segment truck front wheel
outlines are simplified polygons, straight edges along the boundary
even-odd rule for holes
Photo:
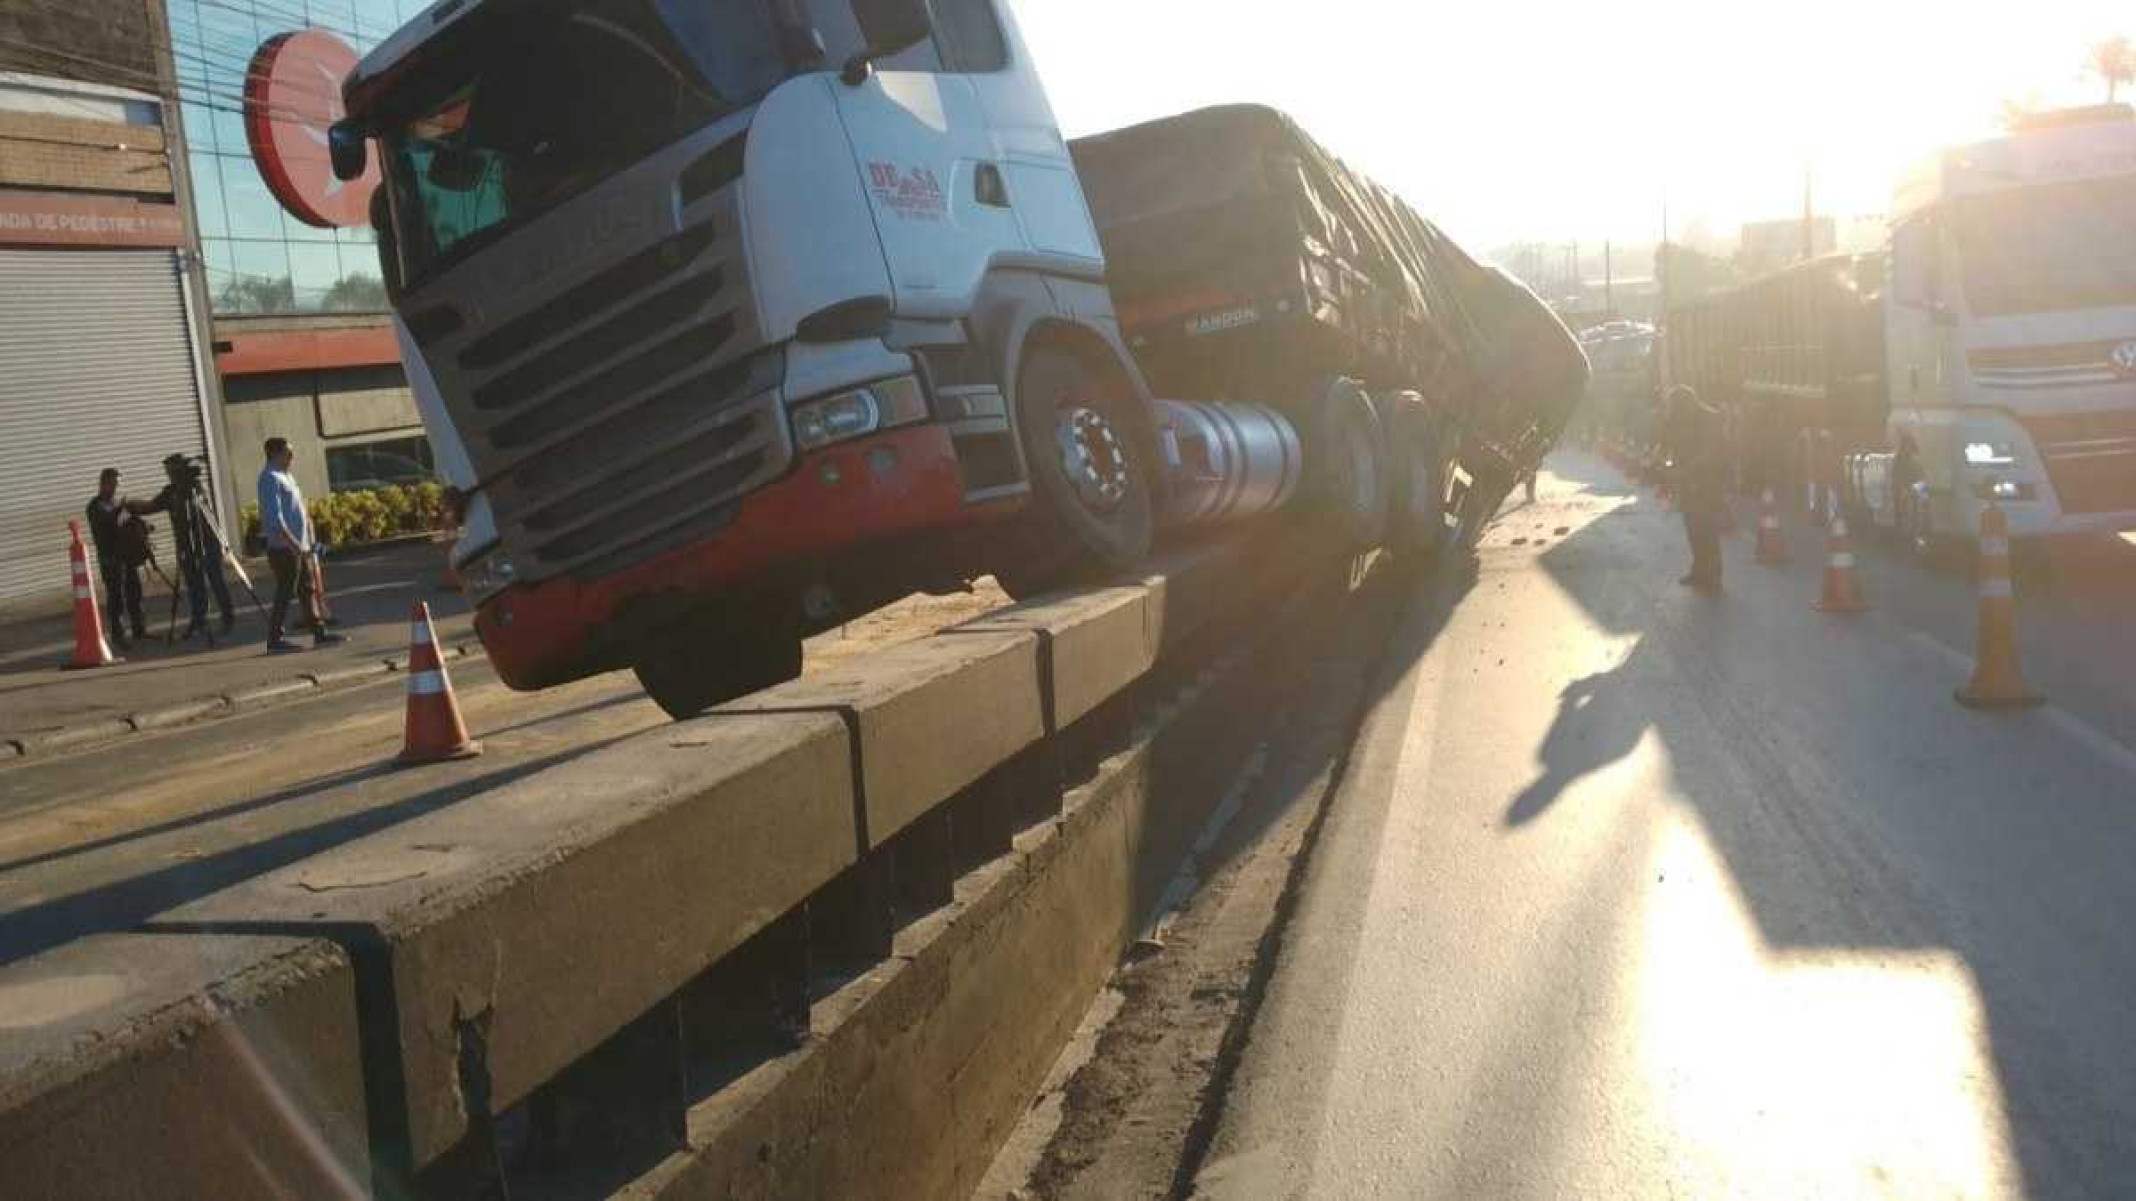
[[[1016,562],[997,573],[1015,595],[1059,585],[1090,569],[1109,571],[1131,566],[1147,554],[1154,536],[1155,514],[1146,416],[1140,399],[1126,385],[1093,369],[1083,357],[1061,346],[1040,344],[1026,355],[1016,389],[1016,425],[1033,492],[1033,513]]]
[[[693,717],[718,704],[797,677],[802,668],[802,642],[792,622],[769,614],[746,615],[735,613],[679,625],[642,651],[633,669],[641,685],[660,708],[676,721]]]

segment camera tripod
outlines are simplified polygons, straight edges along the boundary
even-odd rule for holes
[[[267,610],[212,511],[205,504],[205,499],[196,480],[187,491],[183,515],[173,513],[174,521],[185,520],[191,523],[192,544],[204,551],[211,543],[220,555],[199,554],[198,577],[204,583],[208,571],[220,572],[227,565],[256,609],[265,617]],[[182,582],[196,578],[180,569],[177,581],[164,571],[151,548],[147,564],[170,591],[170,607],[165,637],[166,645],[174,644],[181,636],[176,628]],[[190,597],[197,604],[196,615],[188,624],[182,637],[189,639],[196,630],[203,631],[210,649],[218,645],[214,628],[206,621],[207,595]],[[183,559],[186,542],[174,537],[174,545]],[[229,610],[225,610],[226,620],[235,620]]]

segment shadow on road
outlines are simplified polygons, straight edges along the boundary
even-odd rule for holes
[[[1771,955],[1840,951],[1957,957],[1978,998],[1996,1078],[1985,1086],[2028,1197],[2116,1195],[2136,1174],[2136,1091],[2128,1071],[2136,1022],[2136,965],[2124,921],[2136,908],[2136,827],[2126,819],[2130,780],[2101,758],[2067,752],[2042,715],[1960,716],[1919,651],[1870,618],[1844,625],[1812,612],[1793,575],[1737,571],[1724,598],[1675,598],[1672,570],[1682,552],[1669,516],[1644,503],[1593,522],[1539,557],[1540,565],[1601,629],[1637,639],[1621,664],[1568,685],[1535,756],[1539,774],[1504,811],[1508,828],[1541,822],[1574,783],[1627,757],[1650,732],[1666,752],[1674,793],[1698,815]],[[2125,559],[2110,547],[2059,566],[2053,585],[2106,573],[2118,590]],[[1597,461],[1563,455],[1555,470],[1602,494],[1626,494]],[[2132,634],[2125,606],[2114,629],[2124,645]],[[1746,558],[1739,538],[1729,547],[1731,569]]]
[[[1544,772],[1517,796],[1504,818],[1507,825],[1525,825],[1549,807],[1571,782],[1623,758],[1637,745],[1650,719],[1624,685],[1625,665],[1572,682],[1559,695],[1557,716],[1536,756]]]

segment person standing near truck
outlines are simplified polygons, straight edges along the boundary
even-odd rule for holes
[[[1703,593],[1718,593],[1722,587],[1722,562],[1720,546],[1721,514],[1724,506],[1726,455],[1722,415],[1688,386],[1678,385],[1669,389],[1664,402],[1676,500],[1681,511],[1692,560],[1690,571],[1678,582]]]
[[[301,606],[302,621],[313,632],[314,646],[328,646],[345,641],[343,636],[329,632],[319,617],[314,602],[314,580],[309,563],[314,547],[303,496],[290,470],[295,454],[285,438],[271,437],[264,444],[266,463],[258,478],[257,491],[262,531],[276,586],[270,616],[267,650],[273,653],[288,653],[302,649],[285,637],[285,623],[293,599]]]

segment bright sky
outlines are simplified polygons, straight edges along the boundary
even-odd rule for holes
[[[1754,5],[1698,0],[1630,0],[1553,4],[1500,0],[1325,0],[1281,5],[1243,0],[1012,0],[1059,115],[1071,137],[1211,103],[1255,99],[1286,109],[1319,139],[1480,251],[1513,240],[1651,241],[1666,193],[1674,233],[1695,219],[1726,235],[1743,221],[1799,215],[1804,165],[1812,167],[1820,212],[1881,213],[1895,175],[1937,143],[1993,134],[2003,100],[2032,98],[2052,104],[2097,102],[2104,88],[2084,70],[2087,48],[2106,33],[2136,34],[2136,9],[2124,0],[2040,0],[2008,6],[1964,6],[1928,0],[1785,0]]]

